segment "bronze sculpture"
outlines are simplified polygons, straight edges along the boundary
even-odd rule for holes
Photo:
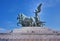
[[[35,13],[35,17],[27,17],[21,13],[19,14],[18,15],[17,20],[18,18],[18,23],[16,24],[20,24],[25,27],[26,26],[36,26],[40,27],[44,25],[44,22],[41,22],[38,17],[38,14],[41,10],[42,3],[40,3],[34,13]]]

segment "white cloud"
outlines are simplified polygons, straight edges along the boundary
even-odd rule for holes
[[[16,26],[14,22],[10,21],[8,21],[7,24],[7,26],[11,27],[15,27]]]
[[[60,1],[58,0],[42,0],[44,1],[41,0],[43,4],[43,7],[53,7],[57,5]]]
[[[4,22],[6,29],[12,29],[16,27],[17,27],[17,23],[13,21],[6,21]]]
[[[4,28],[0,27],[0,30],[6,30]]]

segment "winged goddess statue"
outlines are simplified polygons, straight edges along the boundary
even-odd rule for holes
[[[41,10],[42,3],[40,3],[34,13],[35,13],[35,25],[38,26],[38,20],[39,22],[38,18],[38,14]]]

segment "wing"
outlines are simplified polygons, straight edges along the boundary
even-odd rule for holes
[[[41,2],[37,8],[38,12],[42,11],[41,10],[42,3]]]

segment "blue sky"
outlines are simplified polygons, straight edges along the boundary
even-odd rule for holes
[[[17,26],[17,16],[19,13],[23,13],[27,16],[34,16],[34,13],[33,13],[36,8],[40,2],[41,4],[42,2],[42,8],[40,9],[42,9],[39,15],[41,20],[41,21],[45,21],[46,22],[46,26],[49,28],[57,30],[60,30],[60,0],[0,0],[0,30],[1,28],[0,32],[2,30],[3,31],[7,30],[11,30],[15,28],[20,28],[18,27]]]

